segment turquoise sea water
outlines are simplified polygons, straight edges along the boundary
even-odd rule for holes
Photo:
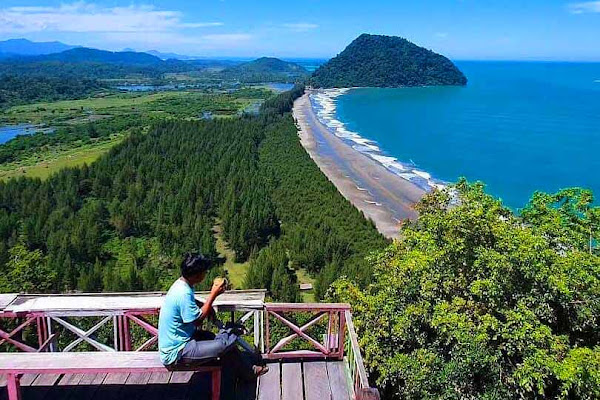
[[[354,89],[337,98],[336,118],[345,124],[346,128],[376,142],[383,152],[403,162],[413,163],[420,169],[443,181],[452,182],[463,176],[471,180],[480,180],[486,183],[488,192],[499,197],[511,208],[521,208],[536,190],[553,192],[566,187],[579,186],[593,189],[597,203],[600,198],[600,64],[516,62],[457,62],[458,67],[468,76],[469,84],[465,87],[433,87],[386,89]]]

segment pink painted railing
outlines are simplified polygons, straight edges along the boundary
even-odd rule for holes
[[[270,359],[323,358],[343,359],[344,352],[345,318],[345,313],[350,311],[350,304],[335,304],[317,303],[313,304],[301,303],[265,303],[265,357]],[[289,329],[290,334],[280,339],[275,343],[271,343],[272,329],[274,320],[278,322]],[[299,312],[310,316],[309,321],[300,326],[286,318],[286,314],[297,315]],[[317,325],[327,324],[326,333],[320,338],[314,338],[308,334],[308,330]],[[299,339],[307,344],[312,350],[284,350],[295,339]]]
[[[231,320],[243,323],[254,321],[249,331],[253,332],[255,346],[261,350],[265,358],[274,360],[281,359],[325,359],[344,360],[347,368],[348,382],[353,391],[354,400],[379,400],[378,390],[370,387],[366,370],[364,366],[352,317],[350,305],[330,303],[267,303],[250,301],[241,306],[231,301],[216,310],[231,316]],[[0,345],[9,344],[24,352],[57,351],[70,352],[84,342],[96,350],[112,352],[119,351],[139,351],[150,350],[156,344],[158,332],[155,322],[160,307],[151,302],[149,306],[142,308],[107,308],[61,311],[52,310],[47,312],[30,310],[14,312],[7,308],[0,310]],[[101,343],[96,334],[103,326],[112,325],[113,343]],[[54,343],[59,330],[75,338],[68,343],[68,338],[62,338],[60,348]],[[37,344],[33,344],[31,338],[27,342],[22,338],[24,330],[37,335]],[[85,326],[92,328],[81,328],[81,319],[96,318]],[[135,348],[131,337],[134,326],[137,339]],[[248,296],[248,292],[239,295]]]

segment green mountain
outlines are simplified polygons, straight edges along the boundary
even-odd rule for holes
[[[268,82],[295,82],[303,79],[309,76],[308,71],[304,68],[296,63],[288,62],[275,58],[267,57],[263,57],[258,59],[228,68],[222,71],[222,75],[228,78],[235,78],[247,83]]]
[[[85,62],[90,63],[107,63],[118,64],[141,65],[163,64],[163,60],[155,56],[145,53],[129,51],[123,52],[113,52],[89,48],[76,48],[59,53],[38,57],[36,61],[57,61],[73,63]]]
[[[53,42],[33,42],[26,39],[8,39],[10,40],[0,41],[0,53],[5,55],[16,56],[22,55],[27,56],[43,55],[62,52],[77,47],[55,41]]]
[[[312,86],[325,88],[338,87],[392,87],[434,85],[465,85],[468,81],[461,71],[447,58],[430,50],[418,46],[403,38],[399,37],[363,34],[356,39],[340,54],[316,70],[311,79]]]

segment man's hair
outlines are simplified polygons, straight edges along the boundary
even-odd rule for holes
[[[188,278],[209,270],[212,265],[212,261],[199,253],[189,253],[184,256],[184,259],[181,265],[181,274],[184,278]]]

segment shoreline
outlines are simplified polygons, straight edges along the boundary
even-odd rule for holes
[[[355,149],[333,134],[319,121],[312,106],[308,92],[294,102],[293,115],[298,127],[300,139],[302,145],[319,168],[336,187],[340,193],[367,217],[373,221],[380,233],[389,238],[399,238],[399,224],[406,219],[414,220],[418,216],[414,206],[426,192],[415,184],[391,172],[381,164]]]

